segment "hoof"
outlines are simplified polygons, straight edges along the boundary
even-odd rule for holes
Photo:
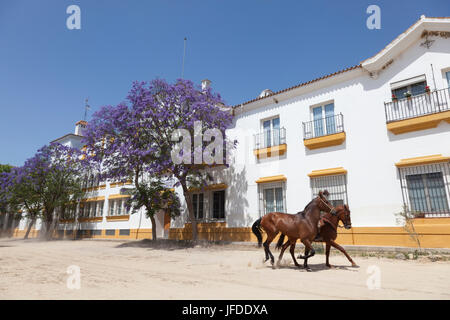
[[[354,268],[359,268],[359,266],[355,263],[353,261],[352,266]]]
[[[310,267],[306,267],[305,270],[308,272],[312,272],[312,269]]]
[[[331,268],[329,269],[333,268],[333,266],[329,264],[325,266],[329,268]]]

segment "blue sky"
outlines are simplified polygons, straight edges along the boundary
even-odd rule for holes
[[[427,16],[450,16],[450,6],[447,0],[395,1],[350,1],[216,0],[127,0],[38,0],[0,0],[0,163],[19,165],[50,141],[74,130],[74,123],[84,117],[84,100],[87,96],[93,112],[103,105],[118,104],[124,100],[134,80],[150,80],[158,77],[173,81],[181,76],[184,37],[188,37],[184,77],[198,83],[207,77],[230,106],[252,99],[265,89],[279,90],[354,65],[376,53],[420,18],[421,13]],[[366,26],[366,9],[371,3],[381,7],[381,30],[369,30]],[[68,30],[66,26],[67,6],[77,4],[81,9],[81,30]]]

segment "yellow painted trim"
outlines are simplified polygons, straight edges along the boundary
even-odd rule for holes
[[[259,179],[254,182],[258,183],[262,183],[277,182],[285,181],[288,179],[283,175],[278,175],[276,176],[271,176],[259,178]]]
[[[346,174],[347,172],[347,170],[342,167],[336,167],[338,168],[333,168],[318,170],[314,170],[310,173],[307,175],[312,178],[316,177],[333,175]]]
[[[89,198],[85,199],[82,199],[81,202],[88,202],[101,201],[105,200],[105,196],[100,196],[98,197]]]
[[[282,145],[275,146],[259,149],[254,150],[254,155],[258,157],[258,158],[263,157],[263,158],[280,155],[280,156],[285,154],[287,150],[287,144],[280,144]]]
[[[59,223],[74,223],[75,221],[75,219],[61,219],[60,218]]]
[[[341,144],[345,141],[346,137],[346,133],[344,132],[340,132],[342,133],[338,133],[319,137],[310,139],[305,139],[304,142],[305,147],[306,147],[311,150],[321,148],[339,145]]]
[[[221,184],[215,184],[206,186],[202,188],[189,188],[188,191],[191,192],[201,191],[212,190],[217,190],[224,189],[228,188],[228,185],[224,183],[219,183]],[[173,192],[173,189],[172,190]]]
[[[424,165],[433,163],[448,162],[450,161],[450,157],[445,157],[441,155],[443,154],[435,154],[437,155],[424,156],[412,158],[403,159],[402,158],[400,162],[395,163],[396,166],[399,167],[413,166],[420,165]]]
[[[85,218],[80,218],[79,221],[82,222],[99,222],[103,221],[103,217],[83,217]]]
[[[129,215],[122,215],[120,216],[106,216],[106,220],[109,221],[128,221],[130,217]]]
[[[132,197],[129,195],[125,195],[117,194],[113,194],[115,195],[110,195],[108,198],[108,200],[117,199],[128,198]]]
[[[119,186],[128,185],[132,184],[132,181],[129,180],[125,182],[115,182],[110,184],[110,187],[113,188]]]
[[[428,129],[437,127],[440,122],[443,121],[450,123],[450,111],[446,111],[444,112],[422,116],[409,119],[392,122],[387,124],[387,129],[391,131],[391,132],[395,134],[399,134],[416,131]]]

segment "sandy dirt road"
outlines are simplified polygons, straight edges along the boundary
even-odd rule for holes
[[[163,249],[153,247],[147,242],[112,241],[94,240],[41,242],[33,240],[2,239],[0,243],[0,299],[214,299],[256,299],[450,299],[450,262],[439,261],[435,262],[415,260],[396,260],[384,258],[354,257],[360,268],[351,268],[346,258],[337,253],[331,257],[331,263],[336,267],[331,270],[324,267],[324,255],[317,255],[310,259],[311,273],[293,266],[289,253],[285,254],[281,267],[274,270],[269,263],[262,264],[263,250],[252,246],[218,246],[187,248],[176,246]],[[73,265],[80,267],[80,289],[68,289],[67,284],[67,268]],[[380,288],[370,290],[367,284],[368,278],[375,275],[374,270],[380,270]]]

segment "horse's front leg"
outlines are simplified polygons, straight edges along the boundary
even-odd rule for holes
[[[311,242],[307,239],[305,239],[301,241],[304,244],[305,248],[305,256],[304,256],[300,258],[305,259],[304,266],[304,267],[307,271],[311,271],[312,270],[308,267],[307,260],[308,258],[313,256],[315,255],[315,251],[311,244]]]
[[[290,241],[291,244],[290,251],[292,258],[296,267],[300,267],[300,263],[299,265],[295,257],[295,252],[296,240],[294,241]]]
[[[332,240],[330,240],[330,244],[334,247],[342,252],[347,258],[352,265],[352,267],[358,267],[358,266],[347,253],[343,247],[342,247],[338,244]]]
[[[329,262],[329,257],[331,245],[329,241],[327,241],[326,244],[326,266],[330,268],[331,268],[331,266]]]

